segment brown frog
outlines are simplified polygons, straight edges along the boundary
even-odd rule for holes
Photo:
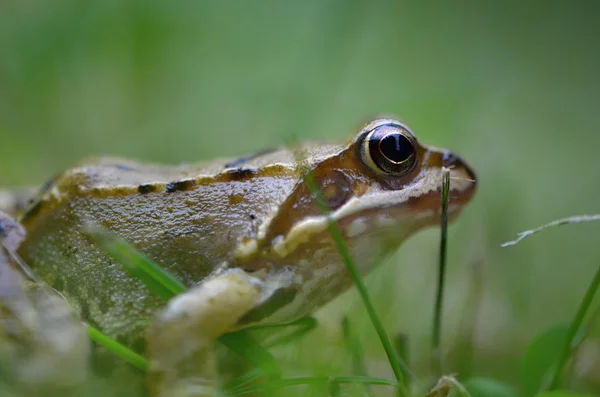
[[[19,218],[28,234],[18,251],[38,277],[63,294],[89,324],[142,351],[145,331],[152,322],[148,336],[152,391],[155,396],[210,396],[219,385],[212,352],[212,343],[224,333],[257,324],[282,324],[309,314],[351,286],[351,280],[327,228],[328,218],[338,224],[352,255],[363,274],[417,230],[440,222],[440,190],[444,166],[450,170],[452,180],[449,207],[450,218],[456,217],[475,192],[475,175],[471,168],[453,153],[420,144],[407,125],[389,117],[368,122],[348,143],[332,144],[318,142],[301,144],[294,148],[267,151],[245,158],[190,165],[164,166],[110,158],[98,158],[66,171],[48,184]],[[95,224],[125,239],[191,288],[165,305],[138,280],[129,275],[84,232],[87,224]],[[330,210],[323,214],[304,181],[301,169],[311,172]]]

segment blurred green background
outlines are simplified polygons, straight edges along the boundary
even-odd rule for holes
[[[474,202],[450,231],[449,273],[444,324],[446,371],[516,380],[518,359],[529,339],[551,325],[570,320],[600,260],[599,224],[585,224],[548,231],[509,249],[499,246],[520,231],[566,215],[600,212],[600,164],[597,153],[600,142],[600,28],[597,2],[518,2],[288,1],[121,1],[83,2],[74,0],[36,1],[6,0],[0,3],[0,186],[36,185],[88,155],[109,154],[160,162],[191,162],[216,156],[233,156],[282,143],[289,132],[305,139],[347,139],[364,120],[381,113],[396,114],[409,123],[421,141],[457,150],[477,169],[481,187]],[[427,375],[439,230],[431,229],[408,241],[396,256],[367,279],[389,332],[403,332],[409,337],[411,364],[420,375]],[[318,314],[324,326],[280,355],[296,374],[347,373],[348,358],[341,347],[339,321],[348,312],[366,350],[371,375],[392,376],[383,353],[353,290]],[[573,387],[600,392],[600,342],[592,337],[586,346],[585,381]]]

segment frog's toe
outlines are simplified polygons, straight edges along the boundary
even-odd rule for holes
[[[148,345],[150,360],[149,384],[152,395],[156,397],[202,397],[215,395],[219,384],[213,351],[213,342],[220,336],[232,329],[241,317],[255,307],[260,295],[257,280],[241,271],[228,271],[172,299],[167,306],[157,317],[149,330]]]

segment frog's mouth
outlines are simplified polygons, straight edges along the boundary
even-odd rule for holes
[[[464,162],[452,155],[446,163],[443,169],[440,170],[441,175],[440,177],[441,181],[436,188],[418,197],[412,197],[400,205],[409,212],[418,213],[423,211],[432,210],[441,214],[442,210],[442,184],[444,176],[444,169],[449,170],[450,183],[448,193],[448,213],[452,215],[459,212],[462,208],[472,200],[477,188],[476,176],[472,168]]]
[[[403,202],[383,206],[367,208],[338,220],[339,225],[348,241],[359,239],[371,234],[386,234],[392,237],[397,243],[422,228],[434,225],[439,225],[441,221],[442,207],[441,187],[416,197],[412,197]],[[469,186],[451,187],[449,191],[448,214],[449,220],[453,221],[472,198],[476,189],[474,181]]]

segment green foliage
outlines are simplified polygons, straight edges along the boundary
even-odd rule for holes
[[[600,266],[599,266],[582,300],[571,324],[567,327],[558,326],[544,332],[534,340],[522,358],[521,367],[521,375],[523,387],[526,395],[530,395],[543,388],[556,389],[561,386],[562,373],[572,352],[572,348],[576,343],[575,339],[582,326],[596,293],[600,286]],[[568,224],[595,221],[600,221],[600,214],[592,215],[575,216],[553,221],[537,228],[519,233],[517,240],[505,243],[501,246],[506,247],[518,244],[522,239],[552,227]],[[549,370],[553,370],[551,379],[548,378]],[[560,350],[554,350],[554,346],[560,346]]]
[[[561,385],[562,373],[572,352],[572,347],[577,343],[575,339],[578,333],[582,328],[584,320],[592,304],[592,302],[596,293],[600,287],[600,264],[585,294],[569,327],[568,333],[563,344],[556,370],[549,387],[551,389],[558,389]]]
[[[280,371],[276,361],[272,355],[264,348],[246,331],[240,331],[220,336],[219,341],[233,351],[237,353],[242,357],[246,359],[250,365],[262,370],[266,374],[272,376],[279,376]]]
[[[441,231],[440,246],[438,268],[438,279],[436,291],[436,297],[434,309],[434,313],[432,345],[434,373],[439,377],[443,375],[443,365],[441,353],[441,336],[442,328],[441,321],[442,317],[443,299],[446,273],[447,253],[447,247],[448,239],[447,235],[448,223],[448,208],[449,202],[450,174],[449,170],[444,169],[441,189]]]
[[[131,350],[125,346],[122,345],[115,340],[105,335],[95,328],[88,325],[87,327],[88,335],[92,341],[102,346],[110,352],[118,356],[135,367],[145,372],[148,372],[148,363],[146,359]]]
[[[534,396],[550,378],[552,370],[555,370],[557,364],[561,349],[567,339],[569,329],[567,325],[558,325],[544,331],[532,339],[529,345],[522,355],[519,367],[520,382],[525,396]]]

